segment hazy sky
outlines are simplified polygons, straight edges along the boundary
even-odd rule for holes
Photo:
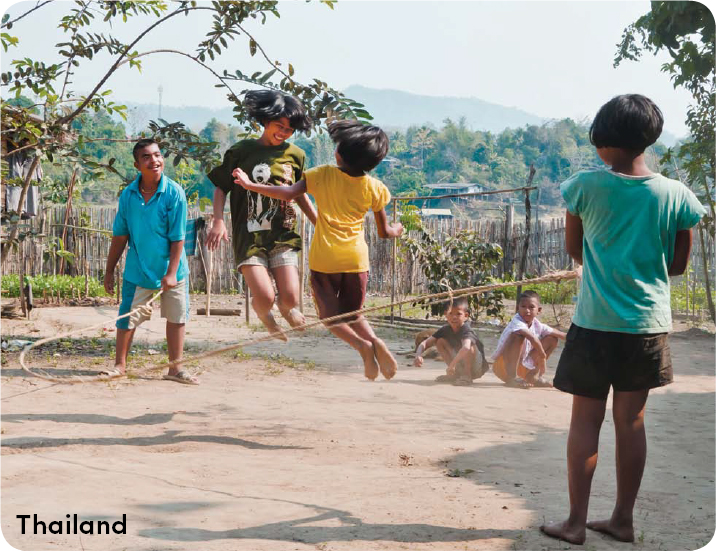
[[[470,97],[519,108],[545,118],[591,118],[599,107],[615,94],[637,92],[649,96],[664,110],[665,129],[681,137],[687,132],[684,123],[690,94],[674,88],[661,66],[669,57],[647,55],[639,62],[625,62],[616,70],[611,65],[624,28],[649,10],[649,2],[521,1],[430,1],[345,1],[336,2],[334,11],[319,2],[280,2],[281,19],[271,16],[264,27],[253,21],[247,27],[272,59],[293,63],[299,81],[317,77],[340,90],[352,84],[401,90],[419,94]],[[120,101],[157,103],[159,86],[163,86],[163,105],[200,105],[220,108],[228,105],[224,92],[214,87],[214,77],[191,61],[168,53],[144,57],[142,73],[125,66],[106,83]],[[59,17],[75,5],[59,1],[36,11],[16,24],[10,33],[20,37],[20,46],[2,54],[2,68],[6,71],[12,58],[27,57],[51,61],[52,46],[66,38],[56,27]],[[171,48],[193,53],[210,23],[204,12],[173,18],[137,44],[140,52],[160,48]],[[267,71],[258,58],[250,58],[245,37],[239,37],[211,66],[217,70]],[[110,59],[101,56],[100,62],[79,70],[74,79],[74,89],[87,92],[99,80]],[[129,43],[147,24],[116,24],[114,31],[97,24],[91,32],[116,32],[117,37]],[[35,2],[12,3],[6,11],[15,17],[33,6]]]

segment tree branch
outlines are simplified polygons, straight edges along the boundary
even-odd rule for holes
[[[5,28],[13,24],[31,13],[36,10],[52,2],[52,0],[47,0],[44,2],[40,3],[22,15],[11,21],[8,21],[1,25],[0,28]]]
[[[131,59],[135,59],[156,53],[172,53],[186,57],[194,61],[213,74],[223,85],[227,87],[232,94],[236,96],[235,92],[231,88],[224,80],[222,76],[217,73],[210,67],[195,57],[182,51],[170,49],[156,49],[138,54]],[[128,59],[122,61],[117,67],[130,62]],[[253,82],[246,79],[237,79],[247,82]]]
[[[68,122],[75,118],[85,107],[97,93],[108,79],[116,70],[120,64],[130,51],[135,44],[139,42],[142,38],[156,27],[172,17],[182,13],[198,10],[206,10],[213,11],[213,8],[196,6],[197,7],[181,8],[161,19],[146,29],[130,44],[126,48],[91,92],[87,95],[85,99],[73,112],[66,116],[58,119],[58,123],[63,124]]]
[[[61,92],[59,96],[60,101],[62,101],[71,73],[72,62],[76,56],[73,49],[73,53],[67,60],[67,68],[66,73]],[[85,3],[81,11],[78,16],[79,18],[89,8],[89,4]],[[73,41],[77,35],[79,27],[76,27],[72,35],[71,41]]]
[[[280,73],[290,80],[291,82],[295,84],[293,78],[281,69],[268,57],[266,53],[257,40],[255,40],[251,34],[245,30],[242,26],[237,23],[236,26],[240,29],[254,42],[261,53],[264,57],[268,64],[270,65]]]

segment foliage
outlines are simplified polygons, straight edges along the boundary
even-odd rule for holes
[[[97,160],[97,151],[86,150],[87,136],[79,131],[74,121],[89,113],[117,114],[126,120],[127,107],[111,100],[112,91],[105,86],[108,79],[124,65],[141,70],[143,57],[160,52],[187,57],[212,74],[234,105],[235,117],[247,132],[258,129],[257,123],[248,119],[240,98],[247,91],[232,88],[236,84],[280,90],[295,95],[305,104],[317,126],[328,117],[364,119],[372,118],[363,106],[317,78],[304,85],[295,80],[293,66],[273,60],[249,32],[248,25],[264,25],[268,16],[279,17],[278,1],[217,2],[205,3],[184,0],[170,3],[160,0],[128,1],[124,2],[76,0],[57,24],[67,37],[46,54],[56,62],[48,62],[19,56],[11,61],[13,69],[0,74],[0,84],[5,90],[3,97],[33,95],[41,101],[41,117],[32,116],[32,106],[15,105],[10,109],[6,101],[2,101],[4,135],[17,146],[37,151],[36,159],[64,164],[73,170],[79,167],[93,180],[109,173],[128,180],[114,156]],[[219,161],[217,142],[205,140],[191,132],[180,122],[160,121],[151,123],[146,133],[161,142],[165,155],[175,166],[188,159],[195,159],[206,172]],[[200,11],[211,11],[213,22],[194,53],[166,49],[141,52],[136,49],[146,35],[157,36],[173,18]],[[237,69],[220,73],[206,65],[207,58],[213,60],[226,51],[229,41],[240,37],[246,40],[249,56],[260,55],[268,69],[248,75]],[[32,15],[50,2],[39,3],[14,19],[8,13],[2,17],[0,38],[5,52],[22,48],[22,35],[13,36],[15,26],[25,25],[32,32]],[[93,63],[102,65],[104,74],[88,94],[80,95],[71,90],[73,75]],[[117,29],[130,18],[139,18],[149,25],[129,42],[120,41]],[[17,241],[20,227],[14,223],[5,241]],[[113,141],[136,141],[124,136],[97,138]],[[102,52],[112,57],[108,64],[96,56]],[[30,180],[29,175],[24,183],[22,203]],[[4,246],[2,258],[6,257],[8,248]]]
[[[67,263],[72,264],[75,259],[75,255],[64,248],[64,243],[62,239],[58,237],[49,237],[47,248],[43,253],[43,257],[45,261],[51,260],[54,262],[57,258],[64,259]]]
[[[498,244],[483,242],[475,231],[465,230],[447,238],[442,243],[433,238],[425,229],[420,229],[418,238],[409,235],[402,240],[401,245],[419,264],[428,281],[428,292],[432,294],[487,284],[494,281],[490,274],[492,267],[497,264],[502,257],[502,249]],[[469,296],[468,300],[474,317],[477,318],[481,309],[485,310],[488,316],[499,316],[503,309],[502,299],[505,293],[499,290]],[[423,302],[425,308],[433,315],[441,315],[444,304],[436,304],[428,305]]]
[[[708,304],[705,286],[699,282],[694,283],[694,271],[689,265],[688,270],[688,279],[685,273],[677,281],[671,283],[671,307],[674,312],[685,312],[707,310]]]
[[[522,289],[523,292],[529,290],[536,291],[540,296],[540,301],[543,306],[546,304],[572,304],[572,299],[577,293],[576,280],[568,280],[570,281],[552,282],[531,285]],[[510,287],[505,290],[505,297],[516,301],[516,287]],[[535,276],[530,275],[525,275],[526,280]]]
[[[62,298],[72,298],[79,291],[84,295],[85,281],[84,276],[79,276],[73,277],[64,275],[48,276],[41,275],[37,276],[26,276],[26,280],[31,281],[34,297],[42,297],[44,292],[49,296],[57,296],[58,292]],[[6,296],[15,297],[19,297],[19,275],[15,274],[7,274],[2,277],[1,285],[2,289],[7,291]],[[88,296],[93,297],[103,297],[108,296],[105,291],[102,282],[93,278],[89,278],[89,291]]]
[[[703,220],[712,236],[714,235],[714,176],[716,169],[716,69],[714,63],[716,52],[716,32],[713,16],[708,7],[698,2],[653,1],[649,12],[625,29],[614,63],[615,67],[625,60],[637,61],[644,51],[655,54],[663,50],[668,52],[673,61],[662,65],[662,71],[670,74],[674,87],[683,87],[692,94],[694,102],[688,109],[686,122],[690,132],[690,139],[676,151],[669,150],[661,161],[671,171],[674,161],[674,154],[681,162],[681,167],[686,171],[688,182],[702,201],[710,206],[710,214]]]
[[[419,208],[413,205],[402,205],[399,216],[399,220],[406,232],[422,229],[422,221]]]

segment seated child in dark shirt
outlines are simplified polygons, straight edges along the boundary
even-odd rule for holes
[[[463,386],[471,385],[473,379],[479,378],[490,369],[484,355],[484,348],[476,333],[471,329],[469,321],[469,307],[467,298],[461,296],[447,305],[445,315],[448,323],[422,342],[417,348],[414,363],[415,367],[421,367],[423,363],[423,354],[425,350],[435,345],[447,367],[446,374],[438,377],[435,381],[442,382],[449,381],[456,385]]]

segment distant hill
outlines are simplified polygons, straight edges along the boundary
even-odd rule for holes
[[[474,98],[467,98],[419,95],[395,90],[385,90],[369,88],[353,84],[344,91],[347,96],[365,104],[377,125],[404,128],[413,125],[429,124],[441,129],[444,119],[449,118],[456,121],[465,116],[467,126],[473,130],[488,130],[492,132],[500,132],[506,128],[517,128],[528,124],[539,125],[547,121],[539,117],[514,107],[507,107]]]
[[[496,134],[507,128],[518,128],[527,125],[540,125],[548,121],[535,115],[514,107],[508,107],[474,98],[467,98],[419,95],[396,90],[369,88],[357,85],[351,85],[344,91],[347,96],[365,104],[369,112],[373,115],[375,124],[391,129],[404,129],[410,126],[428,124],[440,129],[446,117],[456,121],[465,116],[467,127],[473,130],[488,130]],[[170,122],[181,121],[195,131],[200,131],[213,118],[226,124],[236,124],[231,105],[224,108],[216,109],[200,106],[162,106],[162,118]],[[146,124],[149,120],[158,118],[158,104],[139,104],[127,102],[128,108],[136,112],[135,123]],[[665,131],[659,140],[668,147],[676,143],[677,137]]]
[[[545,120],[527,112],[516,108],[503,106],[474,98],[441,97],[420,95],[394,90],[382,90],[353,85],[344,91],[347,96],[365,104],[372,115],[376,124],[390,128],[406,128],[410,126],[426,124],[441,128],[445,119],[450,118],[456,121],[462,117],[466,118],[467,126],[473,130],[487,130],[498,133],[508,127],[515,128],[530,124],[542,124]],[[186,106],[182,107],[162,106],[162,118],[170,122],[180,121],[197,131],[203,128],[213,117],[226,124],[235,124],[231,105],[220,109],[213,109],[201,106]],[[156,119],[158,115],[158,104],[136,104],[128,102],[127,107],[136,111],[138,119]]]

